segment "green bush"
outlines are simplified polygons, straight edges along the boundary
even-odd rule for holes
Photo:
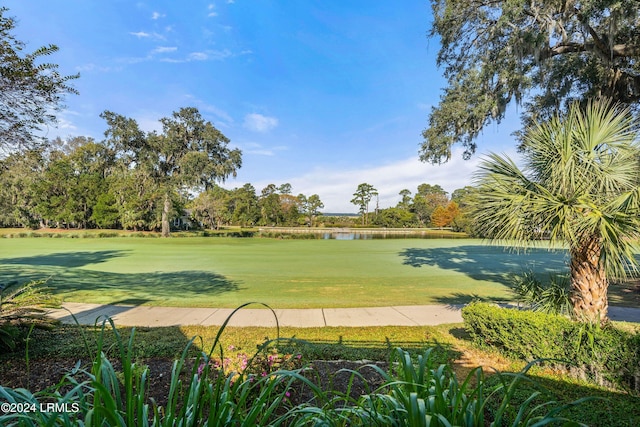
[[[576,322],[560,315],[505,308],[486,303],[471,303],[462,310],[465,326],[475,342],[482,346],[496,348],[508,356],[526,360],[551,359],[550,362],[566,369],[571,373],[582,378],[604,385],[640,390],[640,386],[635,379],[640,373],[640,334],[620,330],[612,325],[601,327],[596,324]]]

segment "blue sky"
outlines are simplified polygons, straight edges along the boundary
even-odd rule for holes
[[[480,156],[464,162],[457,148],[451,161],[439,167],[418,161],[418,149],[431,105],[436,105],[446,82],[434,62],[440,43],[426,37],[432,17],[428,0],[330,1],[280,0],[157,1],[5,0],[10,15],[18,18],[17,37],[27,43],[27,52],[49,43],[57,44],[61,50],[50,58],[66,74],[81,73],[75,84],[81,95],[68,97],[58,128],[48,130],[47,137],[91,136],[101,141],[106,125],[98,115],[106,109],[136,119],[143,130],[161,129],[157,120],[186,105],[195,107],[231,140],[231,145],[243,150],[243,165],[235,179],[229,179],[224,186],[232,189],[250,181],[258,192],[268,184],[292,183],[293,193],[319,194],[328,212],[353,212],[358,209],[349,202],[358,184],[367,181],[380,191],[380,207],[395,206],[404,187],[414,192],[420,183],[438,184],[450,192],[470,183],[471,175]],[[514,152],[511,133],[519,124],[514,114],[500,126],[489,126],[478,140],[480,154],[489,150]]]

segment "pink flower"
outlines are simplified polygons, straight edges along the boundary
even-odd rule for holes
[[[207,364],[206,362],[202,362],[199,366],[197,370],[197,375],[199,378],[202,374]]]

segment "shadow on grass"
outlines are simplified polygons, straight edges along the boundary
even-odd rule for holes
[[[320,360],[343,360],[360,361],[364,360],[387,361],[393,349],[399,347],[410,352],[414,356],[422,355],[426,348],[432,347],[436,348],[437,362],[444,363],[459,358],[462,354],[451,345],[437,342],[424,342],[393,340],[387,338],[383,341],[346,340],[339,336],[336,340],[304,340],[284,341],[277,346],[281,352],[294,354],[301,353],[306,358]]]
[[[112,250],[106,251],[65,252],[27,257],[11,258],[6,258],[1,260],[1,264],[14,265],[49,266],[73,268],[85,266],[91,264],[97,264],[109,261],[114,258],[126,256],[129,251]]]
[[[532,381],[520,381],[508,410],[513,419],[519,407],[536,392],[542,393],[531,403],[532,407],[538,404],[553,401],[558,402],[552,406],[558,407],[583,398],[589,398],[578,405],[563,411],[560,415],[581,423],[592,426],[612,426],[631,427],[640,425],[640,396],[617,390],[603,388],[573,379],[539,364],[540,368],[534,367],[527,376]],[[502,362],[497,360],[498,366],[492,366],[492,355],[488,353],[487,358],[464,360],[454,360],[453,365],[460,380],[482,362],[485,375],[492,377],[487,379],[487,385],[497,385],[499,379],[493,375]],[[453,327],[448,330],[449,334],[458,339],[466,342],[465,346],[471,346],[472,339],[469,333],[463,327]],[[488,414],[493,413],[500,403],[493,397],[488,405],[491,409]],[[508,376],[507,381],[512,379]]]
[[[634,427],[640,425],[640,397],[620,391],[602,388],[559,377],[529,372],[528,381],[520,381],[510,402],[510,406],[507,410],[508,416],[512,419],[516,417],[516,410],[537,392],[541,394],[530,402],[532,407],[547,402],[555,402],[552,407],[558,407],[585,398],[580,404],[563,410],[559,415],[588,426],[601,426]],[[495,397],[488,400],[489,414],[494,413],[499,403]],[[488,386],[497,385],[498,381],[496,375],[487,379]],[[488,368],[484,373],[490,373],[492,369]],[[508,382],[512,379],[507,377]]]
[[[85,291],[99,297],[96,302],[114,304],[118,302],[122,304],[139,305],[149,302],[172,298],[184,299],[200,298],[204,295],[209,297],[240,290],[239,283],[214,272],[204,271],[155,272],[141,273],[129,273],[103,272],[80,268],[87,265],[104,262],[114,257],[126,255],[126,251],[100,251],[96,252],[84,252],[62,253],[39,257],[40,256],[0,260],[0,282],[28,282],[34,280],[48,279],[46,284],[55,294],[62,295],[73,292],[77,295]]]
[[[566,270],[566,250],[549,250],[542,248],[532,248],[525,250],[515,251],[505,246],[487,245],[462,245],[462,246],[428,248],[407,248],[400,252],[404,264],[416,268],[428,266],[458,272],[476,280],[493,282],[511,288],[513,284],[512,275],[532,271],[539,274],[546,274]],[[454,307],[478,300],[489,301],[477,294],[457,292],[449,295],[434,297],[434,302]]]
[[[518,273],[529,270],[539,273],[555,272],[566,269],[566,250],[550,250],[535,248],[517,252],[503,246],[475,245],[467,245],[463,246],[430,248],[406,248],[399,255],[404,258],[403,264],[418,268],[425,266],[434,266],[439,268],[463,273],[474,279],[494,281],[507,285],[509,274]]]

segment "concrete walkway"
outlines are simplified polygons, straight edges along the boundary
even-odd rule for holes
[[[356,308],[292,309],[274,309],[280,326],[305,327],[346,326],[414,326],[433,325],[462,322],[461,305],[426,305],[422,306],[404,306]],[[186,325],[219,326],[230,316],[234,309],[214,308],[189,308],[71,303],[63,303],[63,309],[50,310],[49,315],[65,323],[75,323],[74,316],[80,324],[93,324],[109,317],[119,326],[129,326],[150,327]],[[269,309],[248,307],[236,312],[228,323],[229,326],[276,326],[275,316]],[[640,308],[618,307],[609,307],[610,320],[636,322],[640,322]]]

